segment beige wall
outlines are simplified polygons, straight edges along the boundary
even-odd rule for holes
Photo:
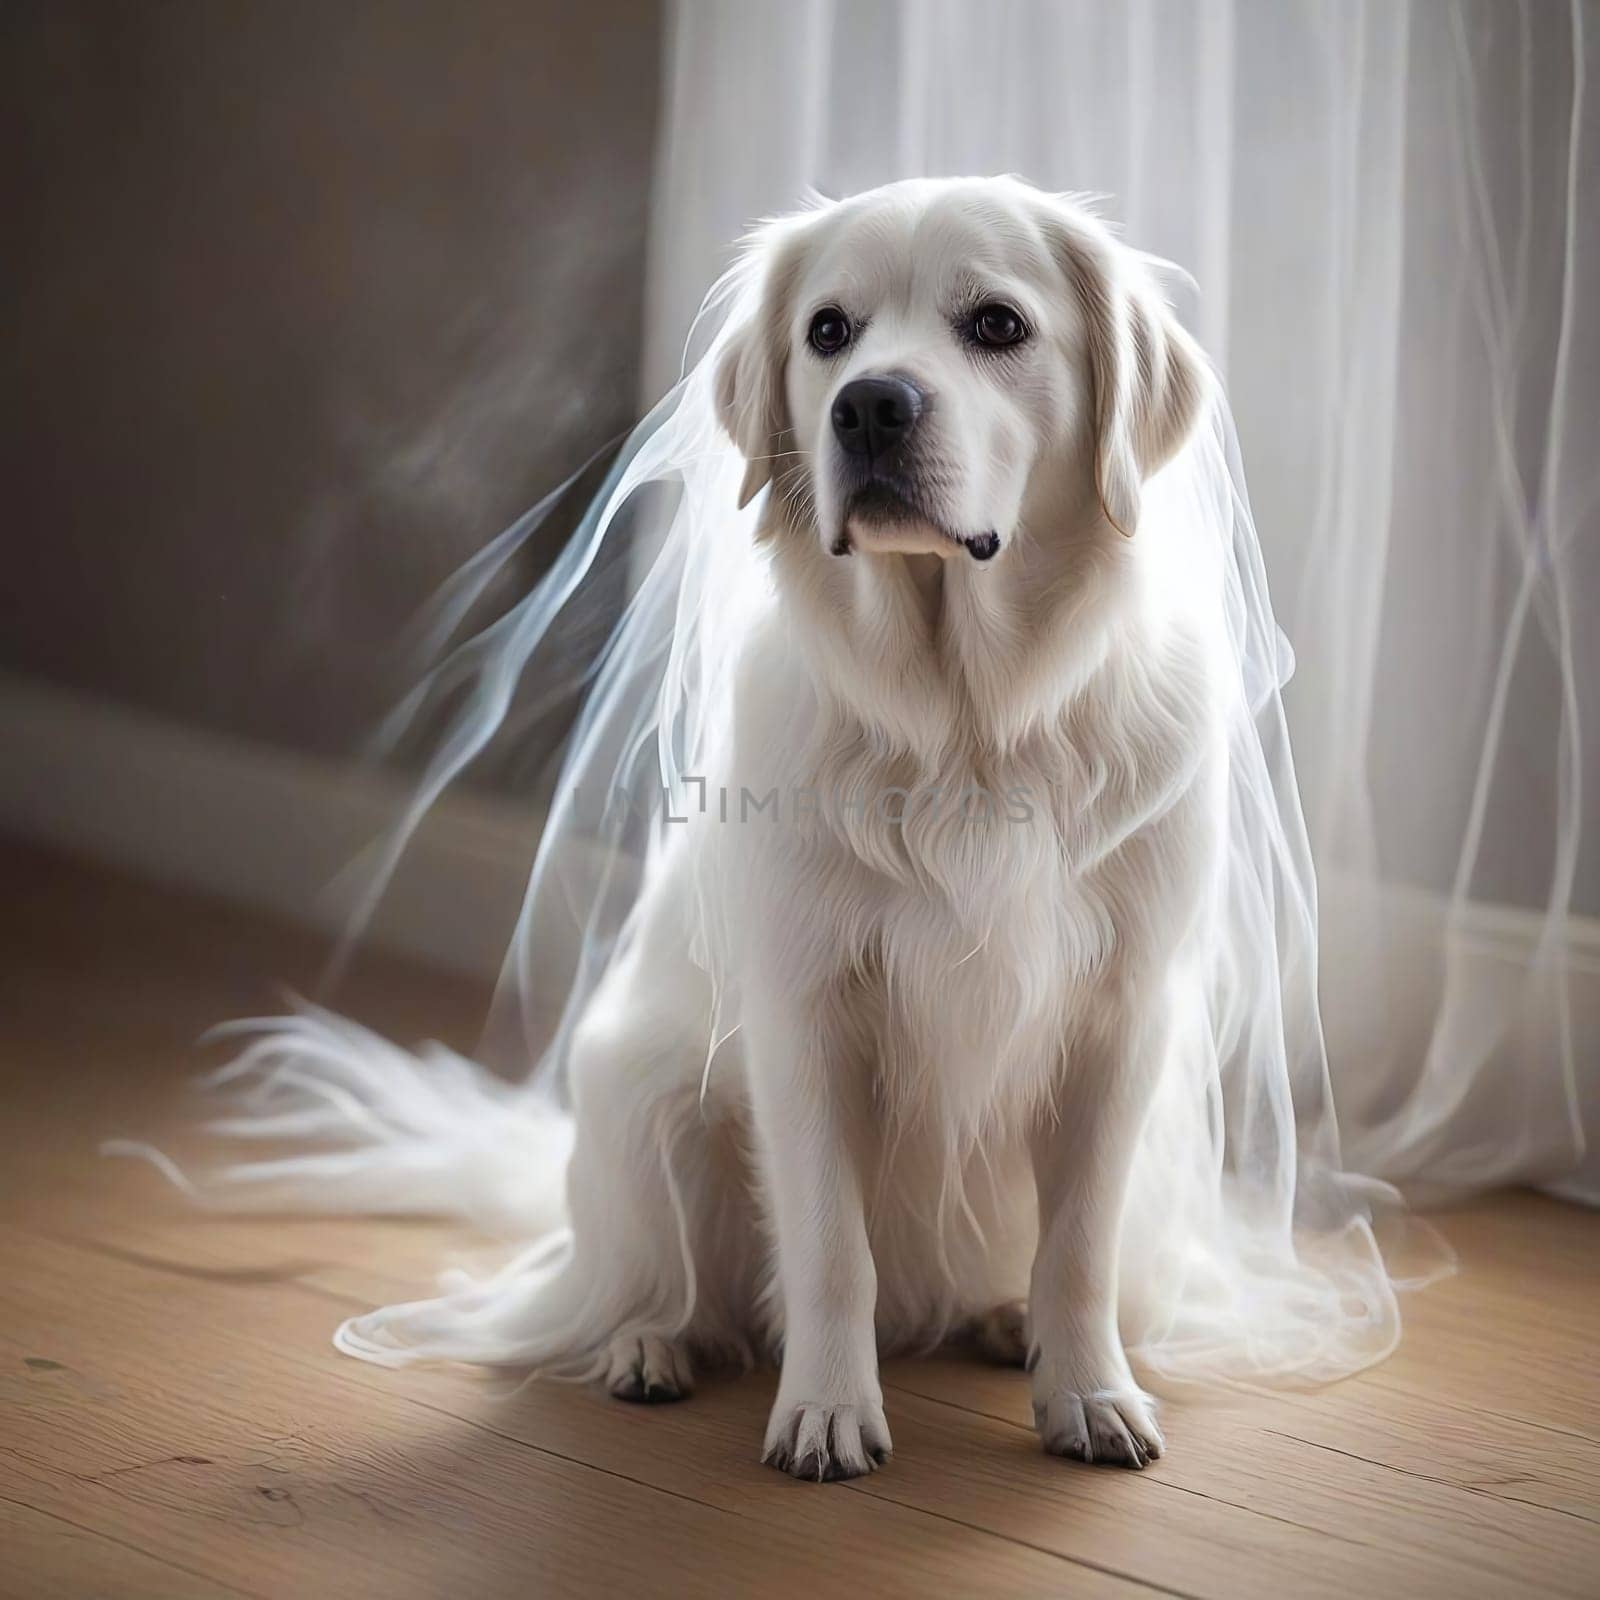
[[[198,725],[331,755],[353,750],[405,677],[388,648],[421,599],[474,548],[633,416],[659,46],[657,0],[589,0],[581,6],[518,0],[174,0],[136,4],[9,0],[0,27],[0,187],[9,198],[0,259],[4,580],[0,580],[0,667],[113,697]]]

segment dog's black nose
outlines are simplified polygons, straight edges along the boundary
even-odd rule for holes
[[[832,406],[831,419],[837,440],[848,453],[872,459],[889,452],[904,443],[914,429],[925,405],[922,392],[906,378],[887,376],[854,379],[841,389]]]

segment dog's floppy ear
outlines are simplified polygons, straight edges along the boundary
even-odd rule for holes
[[[752,314],[730,334],[718,361],[715,384],[718,418],[747,463],[737,505],[741,511],[774,476],[775,457],[787,447],[790,429],[785,393],[788,306],[791,289],[799,271],[801,219],[785,219],[762,228],[747,244],[760,285],[759,300]]]
[[[1197,418],[1206,384],[1207,365],[1197,346],[1176,319],[1139,258],[1096,223],[1075,213],[1053,217],[1050,234],[1083,317],[1093,405],[1094,467],[1097,494],[1106,517],[1120,533],[1131,536],[1138,525],[1141,483],[1178,452]]]
[[[787,410],[784,400],[782,351],[774,349],[761,315],[734,331],[721,355],[716,374],[716,397],[719,420],[747,462],[739,492],[738,507],[742,511],[773,476],[773,457],[788,429]]]

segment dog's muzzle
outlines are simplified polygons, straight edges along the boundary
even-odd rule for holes
[[[846,506],[844,524],[830,548],[834,555],[849,555],[855,547],[852,525],[865,548],[880,552],[952,554],[962,547],[978,562],[988,561],[1000,550],[1000,537],[992,531],[970,536],[953,533],[928,507],[921,487],[914,446],[919,425],[930,408],[930,396],[910,378],[897,373],[856,378],[840,388],[830,408],[830,421],[841,452]]]

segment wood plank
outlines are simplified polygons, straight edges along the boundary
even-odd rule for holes
[[[83,1600],[89,1596],[116,1596],[118,1600],[231,1600],[256,1594],[175,1567],[82,1523],[59,1515],[40,1512],[18,1502],[0,1497],[0,1600]]]

